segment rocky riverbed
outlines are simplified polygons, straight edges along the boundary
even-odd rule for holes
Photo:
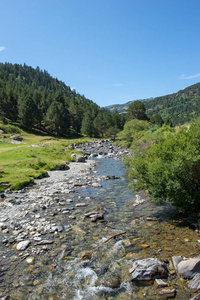
[[[187,300],[198,293],[199,255],[199,233],[182,221],[176,218],[173,209],[168,205],[158,205],[148,202],[148,198],[141,194],[134,194],[134,191],[128,188],[128,181],[124,176],[125,169],[120,159],[125,155],[129,155],[128,151],[117,147],[109,141],[98,141],[84,145],[79,145],[79,149],[83,151],[84,157],[74,156],[75,162],[68,164],[64,170],[57,170],[48,172],[48,176],[36,182],[33,186],[14,193],[8,191],[3,195],[0,205],[0,221],[1,235],[0,251],[1,255],[0,282],[0,296],[12,299],[157,299],[171,297],[175,299]],[[191,282],[180,273],[180,267],[185,268],[183,261],[185,261],[188,268],[194,267],[193,278],[197,283],[191,286]],[[187,259],[179,258],[181,256],[196,258],[188,265]],[[93,254],[89,257],[83,256],[87,251]],[[146,273],[151,277],[145,278],[144,269],[150,271]],[[110,238],[126,231],[126,233],[115,238]],[[151,281],[155,281],[155,286],[148,286]],[[165,282],[159,282],[160,278],[164,278]],[[174,261],[178,262],[175,267]],[[98,250],[93,251],[97,246]]]

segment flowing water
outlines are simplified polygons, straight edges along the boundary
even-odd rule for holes
[[[62,194],[62,197],[71,198],[73,202],[83,199],[88,205],[72,211],[76,219],[70,219],[59,213],[55,216],[45,215],[46,219],[54,218],[65,226],[65,231],[51,236],[55,242],[48,247],[48,251],[38,253],[36,245],[32,264],[27,264],[25,259],[19,257],[14,247],[9,250],[1,249],[1,266],[0,291],[2,295],[9,294],[14,299],[72,299],[76,300],[81,299],[87,300],[106,299],[160,299],[157,289],[153,285],[139,286],[130,281],[128,271],[133,260],[151,257],[157,257],[168,262],[168,268],[171,273],[166,281],[177,290],[175,299],[184,300],[190,299],[190,292],[187,287],[187,282],[174,273],[170,258],[174,255],[183,255],[187,257],[199,255],[199,247],[196,242],[198,238],[198,234],[186,224],[178,219],[169,205],[156,205],[148,201],[136,207],[132,207],[137,195],[128,186],[128,180],[125,175],[126,171],[121,160],[98,158],[98,162],[95,175],[101,176],[110,174],[121,177],[117,180],[101,180],[102,188],[81,187],[73,194]],[[90,251],[111,236],[124,231],[127,233],[111,239],[93,252],[91,259],[81,259],[81,255],[86,251]],[[104,219],[93,223],[83,214],[93,210],[104,213]],[[140,193],[138,197],[145,198]]]

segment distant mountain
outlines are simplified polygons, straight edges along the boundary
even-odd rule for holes
[[[179,91],[176,93],[160,97],[144,99],[139,101],[144,101],[146,109],[147,115],[153,115],[159,113],[164,120],[168,116],[170,116],[172,120],[174,125],[183,124],[194,120],[200,117],[200,83],[198,83]],[[130,105],[134,101],[130,101],[126,103],[121,105],[111,105],[106,108],[112,111],[117,109],[119,113],[125,113]]]
[[[112,112],[114,112],[116,110],[120,113],[126,113],[126,112],[128,108],[135,100],[131,101],[130,101],[124,104],[118,104],[112,105],[105,107],[107,109],[111,111]],[[147,102],[153,99],[154,98],[148,98],[146,99],[140,99],[140,101],[144,101]]]

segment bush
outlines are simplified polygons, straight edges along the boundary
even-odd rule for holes
[[[117,134],[117,138],[121,140],[125,140],[128,147],[130,147],[130,146],[134,139],[135,140],[139,139],[144,133],[146,131],[150,128],[151,124],[147,121],[135,119],[132,120],[127,122],[126,122],[124,126],[124,130]]]
[[[189,130],[186,128],[181,128],[178,133],[169,133],[163,140],[156,144],[136,158],[131,160],[128,164],[133,168],[129,173],[129,177],[133,179],[138,179],[138,181],[133,183],[133,186],[138,190],[142,189],[147,190],[151,198],[157,202],[162,203],[169,200],[173,205],[185,211],[196,212],[200,211],[200,130],[200,121],[191,126]]]

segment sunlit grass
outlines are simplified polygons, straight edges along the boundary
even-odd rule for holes
[[[20,134],[23,138],[22,144],[10,144],[10,134],[4,134],[4,137],[0,143],[0,191],[3,191],[8,188],[13,189],[19,189],[34,181],[35,178],[39,178],[45,175],[46,171],[62,167],[68,162],[72,160],[71,155],[74,150],[67,148],[70,144],[77,144],[89,141],[90,140],[85,138],[75,139],[69,139],[57,138],[47,135],[42,135],[30,134],[21,130]]]

